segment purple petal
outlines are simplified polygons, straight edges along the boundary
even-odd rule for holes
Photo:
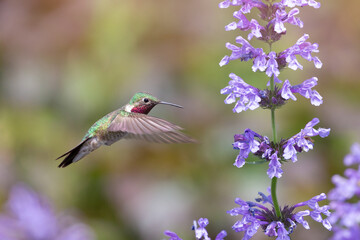
[[[164,232],[164,235],[169,236],[167,237],[171,237],[167,240],[182,240],[177,234],[171,231],[168,231],[168,230]]]
[[[295,220],[299,223],[302,224],[305,229],[310,229],[308,222],[303,219],[304,216],[306,216],[310,215],[310,211],[308,210],[304,210],[306,211],[301,211],[296,213],[294,216]]]
[[[215,240],[222,240],[227,236],[227,232],[224,230],[223,230],[216,236]]]

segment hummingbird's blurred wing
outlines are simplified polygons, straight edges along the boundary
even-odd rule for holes
[[[187,136],[183,133],[178,130],[182,130],[182,128],[165,120],[144,114],[136,113],[129,113],[124,111],[123,115],[122,113],[118,114],[115,118],[110,124],[107,130],[111,132],[124,132],[128,133],[123,138],[136,139],[149,141],[163,143],[184,143],[195,142],[195,140]]]

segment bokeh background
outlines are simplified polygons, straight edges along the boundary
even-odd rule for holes
[[[192,220],[207,216],[210,222],[208,229],[213,235],[223,229],[227,230],[230,239],[241,239],[241,235],[233,232],[230,227],[237,219],[228,215],[226,211],[234,207],[235,196],[251,201],[259,191],[265,192],[271,182],[266,175],[267,165],[254,166],[250,164],[239,170],[232,165],[237,154],[232,148],[233,135],[249,128],[270,137],[270,112],[259,109],[239,114],[232,113],[232,107],[223,103],[224,97],[218,92],[229,82],[228,73],[234,72],[256,86],[262,87],[266,84],[265,74],[251,72],[251,63],[235,61],[221,68],[217,64],[223,56],[230,53],[225,47],[226,42],[234,42],[239,32],[225,32],[224,26],[233,20],[232,13],[236,8],[218,9],[218,1],[198,0],[121,0],[1,0],[0,5],[0,206],[7,201],[10,187],[22,181],[50,200],[57,211],[73,215],[93,229],[97,239],[106,240],[137,239],[164,239],[163,231],[167,229],[177,232],[184,239],[194,239],[191,229]],[[358,1],[350,0],[344,5],[341,1],[321,1],[322,7],[318,10],[308,7],[302,8],[300,16],[306,26],[302,29],[288,26],[288,34],[273,47],[277,50],[286,49],[305,33],[310,33],[310,41],[319,43],[319,56],[323,63],[323,69],[315,69],[312,63],[301,61],[305,70],[284,70],[280,76],[296,84],[316,75],[320,80],[316,88],[324,98],[324,105],[313,107],[308,100],[298,96],[298,102],[290,102],[277,112],[278,135],[285,138],[295,134],[314,117],[320,118],[320,127],[331,128],[331,135],[326,139],[315,138],[315,150],[300,155],[297,163],[284,165],[284,174],[278,186],[280,204],[295,204],[332,189],[331,176],[344,170],[342,160],[354,141],[360,141],[359,80],[360,21],[356,20],[360,5]],[[54,159],[78,143],[92,123],[105,114],[125,104],[136,91],[147,91],[164,100],[185,106],[182,110],[165,106],[157,106],[151,114],[168,120],[184,127],[187,133],[199,140],[198,144],[161,145],[132,141],[122,141],[110,147],[103,147],[79,162],[64,169],[58,169]],[[310,220],[311,231],[306,231],[300,226],[294,233],[294,239],[328,239],[329,233],[318,223]],[[262,234],[257,234],[254,239],[262,239]]]

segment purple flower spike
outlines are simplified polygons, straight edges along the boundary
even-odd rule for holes
[[[333,230],[334,234],[331,240],[348,240],[357,239],[360,235],[360,184],[359,186],[360,178],[360,164],[358,161],[360,157],[360,145],[356,143],[351,146],[351,153],[344,157],[344,164],[349,165],[356,164],[356,169],[352,168],[347,168],[344,173],[345,178],[335,174],[332,178],[332,182],[336,185],[329,193],[330,206],[332,211],[329,221],[334,226]]]
[[[336,187],[329,192],[329,198],[333,201],[345,202],[345,201],[353,198],[354,196],[359,198],[360,194],[360,189],[359,185],[360,179],[360,169],[358,161],[360,157],[360,152],[358,152],[360,147],[359,143],[354,143],[351,148],[351,153],[344,157],[344,164],[347,165],[358,164],[358,169],[349,168],[345,170],[345,177],[338,175],[333,175],[332,180]],[[360,223],[360,218],[359,221]]]
[[[94,239],[92,231],[86,226],[84,224],[78,223],[70,217],[65,216],[61,217],[57,216],[47,200],[38,195],[26,186],[22,184],[19,184],[14,187],[11,190],[9,199],[6,205],[8,211],[5,213],[0,215],[0,235],[1,239],[38,239],[67,240],[81,240],[85,239],[90,240]]]

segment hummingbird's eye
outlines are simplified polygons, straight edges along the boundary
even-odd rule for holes
[[[143,101],[143,102],[148,103],[149,101],[149,99],[148,98],[144,98]]]

